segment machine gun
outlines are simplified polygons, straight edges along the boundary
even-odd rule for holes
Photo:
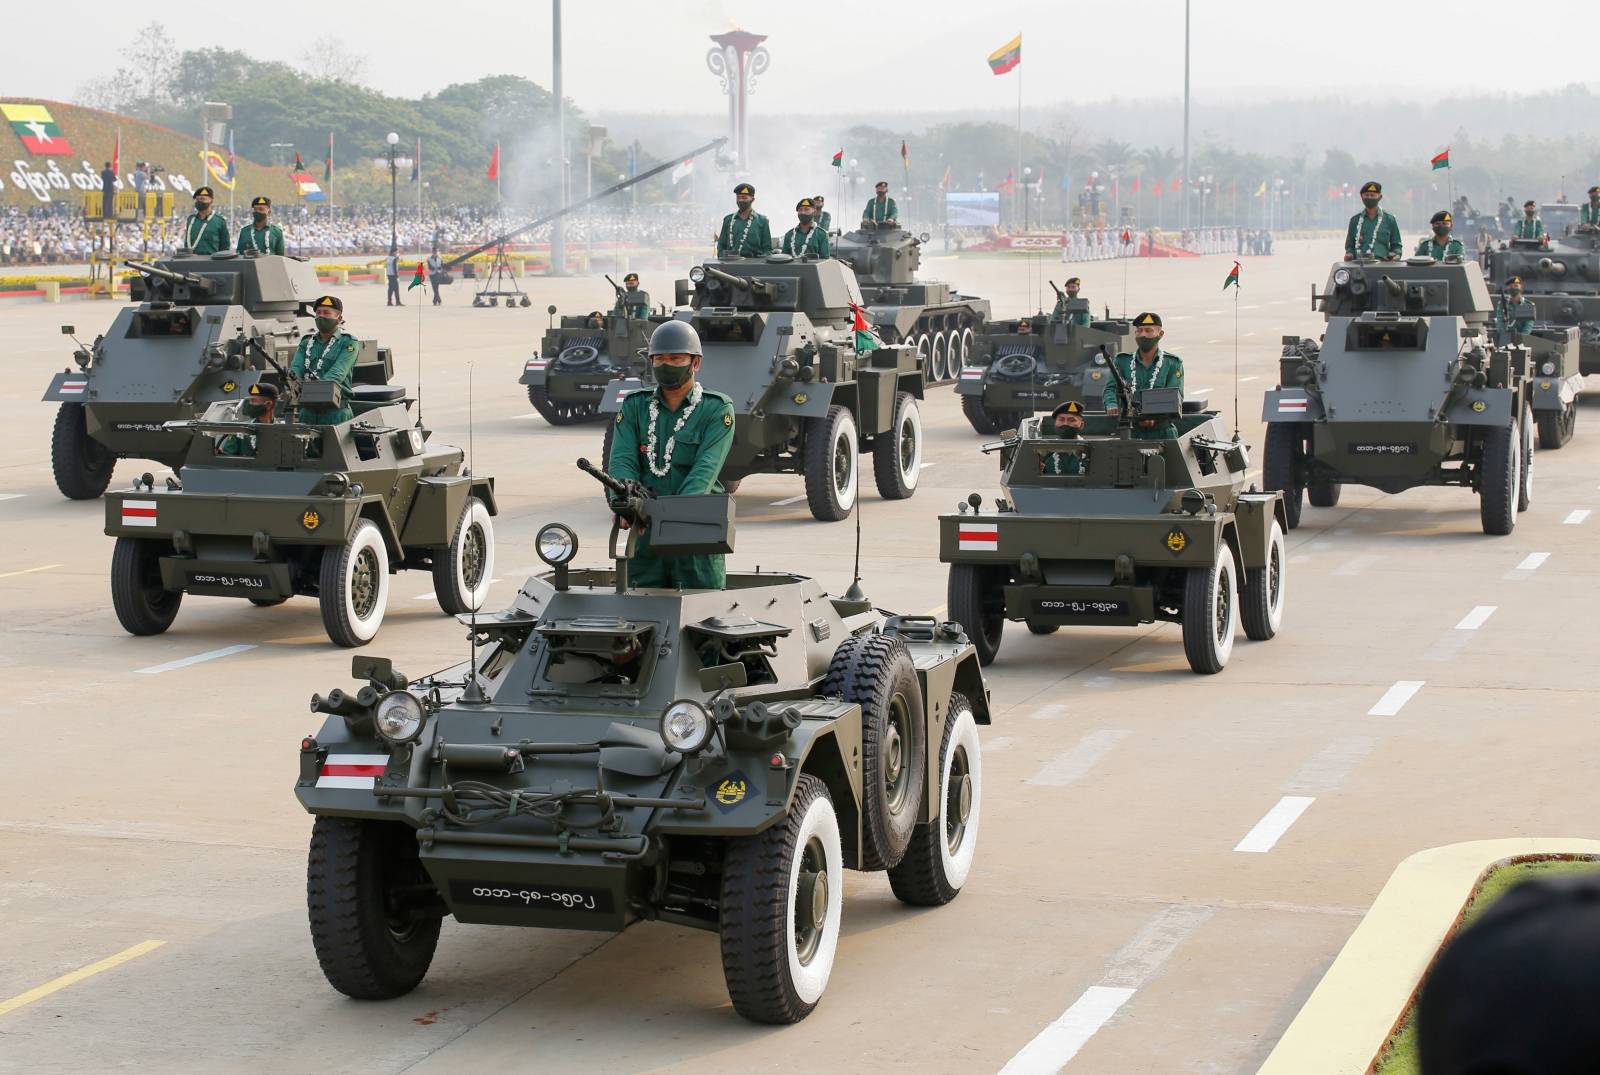
[[[755,296],[770,300],[776,294],[776,285],[770,281],[737,276],[710,265],[700,265],[690,269],[689,278],[698,287],[707,277],[729,287],[747,289]]]
[[[142,262],[129,260],[124,264],[145,276],[163,280],[173,284],[182,284],[208,295],[214,288],[214,282],[196,274],[178,272]]]
[[[579,458],[576,465],[579,469],[592,476],[604,486],[609,494],[607,500],[613,511],[618,517],[628,520],[629,524],[639,525],[648,522],[650,515],[647,502],[655,498],[655,493],[636,480],[616,478],[584,458]]]
[[[1124,432],[1131,429],[1133,394],[1131,387],[1121,373],[1114,358],[1108,362],[1107,367],[1112,377],[1118,402],[1118,422],[1119,432]]]
[[[1051,281],[1046,280],[1058,299],[1058,304],[1065,304],[1066,297],[1061,289]]]

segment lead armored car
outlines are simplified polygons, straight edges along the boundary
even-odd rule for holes
[[[1572,373],[1585,374],[1600,373],[1600,229],[1577,224],[1564,234],[1549,241],[1510,239],[1485,253],[1487,277],[1496,294],[1502,292],[1508,279],[1515,276],[1522,280],[1525,299],[1534,305],[1536,322],[1557,328],[1574,327],[1579,331],[1580,349],[1573,370],[1558,369],[1553,375],[1563,380]]]
[[[642,319],[611,313],[602,315],[601,324],[595,326],[591,316],[561,316],[559,324],[552,324],[542,339],[538,355],[526,361],[519,383],[527,386],[528,399],[537,412],[552,425],[561,426],[604,420],[600,405],[611,380],[628,377],[640,379],[647,363],[640,357],[655,327],[669,318],[667,314],[654,314]],[[549,305],[548,312],[553,318],[558,308]]]
[[[992,322],[981,327],[966,368],[960,371],[956,386],[964,414],[976,432],[989,435],[1017,427],[1031,413],[1052,410],[1071,399],[1098,408],[1109,377],[1107,367],[1116,354],[1135,350],[1131,322],[1125,319],[1104,319],[1082,325],[1042,315]],[[1088,299],[1068,299],[1067,313],[1088,312]]]
[[[186,594],[247,599],[256,606],[275,606],[294,596],[317,597],[325,629],[333,643],[350,648],[367,643],[378,633],[387,607],[391,573],[405,569],[431,570],[438,604],[449,615],[481,608],[493,577],[495,502],[492,479],[466,472],[461,449],[434,444],[398,385],[355,385],[351,401],[355,417],[341,424],[257,423],[241,419],[238,400],[216,401],[199,420],[177,423],[189,446],[180,474],[158,489],[149,473],[105,499],[105,533],[116,538],[110,575],[114,610],[123,628],[136,636],[164,633],[174,621]],[[316,405],[338,406],[337,384],[307,381],[301,398],[321,392]]]
[[[1197,674],[1216,674],[1228,663],[1240,622],[1250,640],[1265,641],[1277,635],[1285,608],[1286,522],[1279,494],[1247,491],[1248,450],[1201,401],[1182,401],[1176,388],[1135,392],[1118,417],[1090,413],[1081,438],[1045,436],[1040,418],[1026,418],[1014,435],[984,448],[1001,454],[1002,494],[988,510],[976,492],[952,514],[940,515],[940,560],[949,564],[948,608],[987,665],[996,658],[1006,621],[1021,621],[1036,635],[1051,635],[1064,626],[1133,626],[1160,621],[1180,623],[1186,660]],[[1177,436],[1158,440],[1132,438],[1135,421],[1172,422]]]
[[[858,495],[861,456],[870,452],[876,489],[886,500],[912,497],[919,481],[923,444],[919,402],[924,396],[925,370],[919,352],[902,344],[857,351],[852,307],[863,301],[850,267],[836,260],[797,260],[781,253],[761,259],[723,259],[696,265],[678,286],[677,317],[693,324],[702,343],[703,359],[697,382],[732,398],[735,417],[733,444],[720,478],[730,492],[751,473],[802,473],[809,507],[816,519],[835,522],[848,517]],[[614,415],[628,393],[653,390],[649,382],[633,378],[612,381],[600,410]],[[614,424],[607,424],[602,458],[609,459]]]
[[[1268,424],[1262,477],[1267,488],[1282,491],[1289,528],[1298,526],[1306,496],[1315,507],[1336,506],[1343,484],[1362,484],[1393,494],[1418,486],[1462,486],[1479,494],[1482,529],[1489,534],[1507,535],[1531,501],[1532,421],[1529,348],[1519,345],[1500,346],[1488,334],[1492,306],[1480,267],[1475,263],[1423,258],[1397,262],[1362,261],[1335,263],[1323,294],[1311,295],[1328,322],[1321,342],[1285,336],[1278,388],[1265,393],[1263,418]]]
[[[760,1023],[795,1023],[822,998],[841,939],[845,869],[884,871],[897,898],[916,907],[953,901],[969,876],[979,834],[983,772],[977,726],[990,720],[989,699],[976,655],[955,624],[886,615],[855,594],[832,598],[812,579],[782,571],[728,573],[724,590],[637,589],[629,586],[626,558],[641,527],[660,556],[725,551],[733,546],[733,508],[727,496],[654,497],[626,488],[629,548],[610,530],[611,569],[573,567],[579,544],[571,528],[552,522],[537,534],[538,553],[552,570],[527,580],[509,609],[474,620],[472,660],[411,681],[385,660],[356,657],[353,673],[364,685],[311,698],[312,711],[329,714],[318,733],[302,740],[296,796],[315,818],[308,861],[308,908],[313,945],[330,985],[353,998],[384,999],[410,992],[426,975],[445,915],[465,923],[616,932],[641,919],[717,932],[728,992],[738,1013]]]
[[[314,267],[301,259],[272,255],[244,256],[229,252],[205,256],[184,255],[155,263],[127,262],[138,274],[130,284],[134,304],[120,310],[109,329],[87,346],[77,346],[72,365],[54,376],[42,400],[60,403],[52,434],[51,451],[53,473],[61,494],[72,499],[94,499],[105,493],[117,458],[147,459],[173,468],[186,458],[191,432],[177,422],[200,417],[213,402],[240,399],[257,380],[279,381],[273,366],[287,367],[306,325],[307,305],[319,292]],[[363,339],[352,379],[359,384],[385,384],[393,372],[390,351]]]
[[[919,352],[930,383],[944,383],[958,377],[972,351],[975,335],[990,316],[990,303],[986,299],[960,294],[950,284],[915,279],[927,234],[916,235],[897,225],[873,225],[864,222],[854,231],[842,234],[832,245],[832,256],[850,265],[860,286],[869,321],[878,335],[889,342],[904,342]]]

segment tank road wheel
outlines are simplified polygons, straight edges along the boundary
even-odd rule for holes
[[[992,435],[998,433],[1000,429],[997,417],[984,406],[981,395],[967,395],[961,397],[962,411],[974,430],[981,435]]]
[[[1547,451],[1560,448],[1570,440],[1574,433],[1577,415],[1577,402],[1575,398],[1558,412],[1545,412],[1537,415],[1538,448]]]
[[[812,1012],[826,987],[836,953],[842,912],[842,849],[837,817],[825,784],[813,774],[800,775],[789,814],[757,835],[727,840],[720,892],[720,945],[727,989],[736,1011],[757,1023],[793,1024]]]
[[[53,426],[51,452],[52,468],[55,481],[63,496],[74,500],[94,499],[102,496],[109,483],[116,458],[101,445],[88,436],[83,405],[78,403],[62,403]]]
[[[1281,624],[1285,602],[1285,586],[1286,544],[1283,531],[1275,519],[1272,524],[1267,551],[1267,564],[1259,568],[1247,568],[1241,608],[1241,616],[1246,635],[1252,641],[1263,641],[1273,639]]]
[[[948,579],[947,606],[949,615],[962,626],[968,638],[973,644],[981,664],[987,666],[993,661],[998,651],[1005,623],[1003,579],[997,569],[983,565],[957,563],[951,565]]]
[[[409,993],[421,982],[431,964],[440,931],[442,912],[426,903],[419,903],[414,894],[433,887],[418,857],[418,845],[410,827],[398,822],[319,816],[314,821],[307,862],[307,910],[314,949],[326,979],[338,991],[357,1000],[388,1000]]]
[[[947,358],[947,338],[943,330],[933,333],[931,340],[930,353],[933,373],[930,379],[941,382],[949,379],[951,375],[949,369]]]
[[[923,449],[923,433],[919,407],[915,398],[908,392],[897,392],[895,399],[892,424],[889,429],[875,437],[872,447],[875,483],[880,494],[886,500],[906,499],[913,495],[918,485]]]
[[[325,629],[334,644],[347,648],[359,646],[371,640],[380,628],[386,608],[389,583],[389,565],[387,549],[378,528],[369,520],[361,519],[346,545],[328,547],[323,552],[319,584],[320,604]]]
[[[922,697],[914,664],[903,643],[887,635],[868,635],[849,638],[835,651],[820,694],[837,696],[861,706],[863,763],[863,870],[882,870],[897,864],[904,856],[920,813],[926,780],[926,724]]]
[[[1239,597],[1235,564],[1231,550],[1225,541],[1219,543],[1217,558],[1211,566],[1187,568],[1182,624],[1185,654],[1193,670],[1200,674],[1215,674],[1225,666],[1230,656],[1239,615]]]
[[[1306,487],[1307,499],[1312,506],[1320,508],[1333,508],[1339,503],[1343,484],[1335,482],[1313,482]]]
[[[163,542],[119,536],[114,547],[111,572],[113,605],[118,621],[130,634],[141,636],[160,634],[167,630],[175,619],[184,595],[182,591],[170,591],[163,588],[159,564]]]
[[[443,612],[452,616],[482,609],[488,594],[494,569],[495,546],[492,520],[486,507],[478,497],[468,497],[456,525],[451,543],[447,548],[434,550],[432,569],[436,599]]]
[[[1304,435],[1300,425],[1291,423],[1272,423],[1267,429],[1263,467],[1263,484],[1267,490],[1281,492],[1289,530],[1299,527],[1305,489],[1296,475],[1305,454]]]
[[[574,416],[574,407],[554,403],[549,396],[548,385],[528,385],[528,396],[537,413],[553,426],[565,426],[581,422],[583,418]]]
[[[1515,527],[1518,511],[1520,463],[1520,438],[1515,427],[1486,429],[1479,467],[1480,514],[1482,529],[1486,534],[1502,536],[1510,534]]]
[[[959,377],[960,373],[966,366],[975,340],[975,336],[972,328],[968,326],[960,329],[956,343],[952,343],[952,349],[956,357],[951,363],[953,377]]]
[[[814,518],[823,521],[839,521],[847,518],[857,498],[859,486],[859,440],[855,418],[847,408],[834,404],[822,418],[809,419],[804,448],[804,477],[808,504]]]
[[[1534,459],[1533,422],[1531,408],[1524,408],[1522,420],[1518,425],[1520,468],[1518,479],[1518,513],[1524,512],[1530,508],[1533,488],[1533,475],[1532,470]]]
[[[918,356],[918,364],[926,381],[931,383],[936,380],[933,369],[931,355],[932,346],[930,337],[926,333],[914,335],[906,341],[916,349]]]
[[[982,781],[981,751],[975,719],[969,700],[957,692],[952,695],[939,755],[940,818],[916,827],[904,858],[888,874],[896,898],[913,906],[941,906],[956,898],[969,874],[979,833]]]

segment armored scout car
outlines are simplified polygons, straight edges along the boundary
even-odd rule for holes
[[[653,314],[646,318],[632,318],[616,313],[602,314],[597,325],[592,315],[561,317],[559,324],[552,324],[543,337],[538,355],[527,360],[519,383],[526,385],[530,403],[551,425],[561,426],[603,420],[600,405],[610,380],[624,377],[641,378],[646,363],[639,357],[655,327],[670,317],[666,314]],[[554,317],[557,307],[549,306],[548,313]]]
[[[384,661],[357,657],[353,673],[367,685],[312,698],[312,711],[329,714],[320,731],[302,740],[296,796],[316,818],[308,857],[308,907],[313,944],[328,982],[353,998],[390,998],[411,991],[426,975],[445,914],[467,923],[618,932],[639,918],[718,932],[728,992],[738,1013],[761,1023],[791,1023],[806,1017],[823,995],[841,938],[844,869],[887,870],[893,892],[906,904],[935,907],[955,899],[969,875],[978,839],[983,777],[977,725],[989,723],[989,703],[977,657],[955,624],[883,614],[858,597],[830,598],[816,581],[786,572],[728,573],[726,590],[633,589],[626,558],[642,525],[657,555],[694,554],[732,549],[732,505],[728,496],[652,497],[633,484],[625,489],[629,548],[610,530],[611,569],[578,568],[576,533],[556,522],[537,534],[538,553],[552,570],[527,581],[509,609],[475,619],[473,660],[412,681]]]
[[[1050,411],[1067,400],[1087,401],[1097,409],[1109,377],[1107,367],[1117,353],[1135,350],[1130,320],[1102,320],[1083,325],[1042,315],[987,323],[979,332],[966,368],[960,371],[956,387],[966,417],[977,433],[989,435],[1017,427],[1024,418],[1038,411]],[[1088,299],[1069,299],[1068,314],[1088,310]]]

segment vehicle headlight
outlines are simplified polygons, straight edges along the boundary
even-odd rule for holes
[[[697,754],[708,746],[712,737],[714,725],[709,712],[699,703],[686,698],[671,703],[663,713],[660,722],[660,734],[664,743],[669,749],[688,755]]]
[[[420,733],[426,718],[426,711],[420,698],[409,691],[390,691],[381,699],[376,709],[374,724],[380,735],[391,742],[404,743],[414,741]]]
[[[1336,286],[1345,286],[1350,282],[1351,274],[1349,270],[1344,268],[1334,270],[1333,279]]]
[[[573,559],[578,549],[578,541],[574,532],[564,524],[552,523],[541,528],[536,537],[536,548],[538,556],[547,564],[553,567],[566,563]]]
[[[688,277],[691,282],[697,285],[701,284],[706,278],[706,273],[704,267],[698,265],[693,267],[689,270]]]
[[[1541,365],[1540,370],[1541,374],[1545,376],[1553,376],[1556,371],[1556,364],[1552,361],[1546,361]]]

